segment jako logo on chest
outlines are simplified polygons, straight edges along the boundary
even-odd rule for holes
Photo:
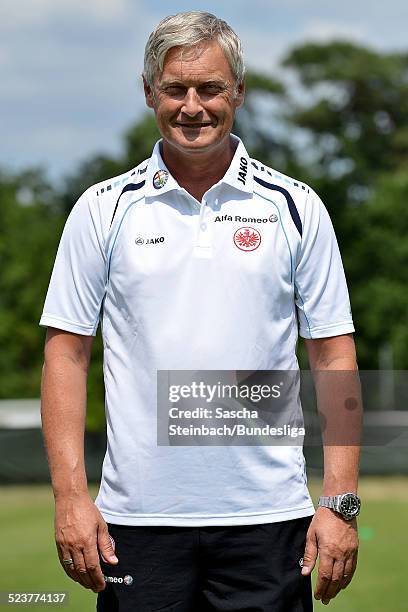
[[[144,245],[152,244],[156,244],[163,243],[165,239],[164,236],[148,238],[146,239],[140,236],[135,239],[135,244],[137,245],[141,245],[146,244]]]
[[[240,181],[244,186],[246,183],[246,178],[248,170],[248,161],[245,157],[241,157],[240,160],[240,168],[238,174],[238,181]]]

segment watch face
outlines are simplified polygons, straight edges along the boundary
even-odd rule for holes
[[[360,499],[355,495],[350,493],[346,494],[342,497],[339,510],[346,518],[352,518],[358,515],[360,510],[360,506],[361,504]]]

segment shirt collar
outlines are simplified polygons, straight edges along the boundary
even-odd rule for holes
[[[232,134],[231,137],[237,145],[234,156],[226,173],[219,183],[225,183],[243,192],[253,194],[253,173],[250,158],[243,143],[240,138]]]
[[[157,197],[172,190],[181,190],[181,187],[168,170],[162,158],[160,151],[160,145],[163,140],[158,140],[155,145],[147,168],[145,197]],[[232,161],[224,177],[220,180],[218,184],[226,184],[240,191],[252,194],[253,190],[253,180],[252,167],[249,156],[241,140],[236,136],[231,133],[231,137],[237,145]]]

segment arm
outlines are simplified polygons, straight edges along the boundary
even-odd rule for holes
[[[76,334],[48,327],[45,346],[41,390],[41,413],[44,439],[47,452],[55,501],[55,536],[58,553],[60,560],[70,558],[74,559],[74,565],[64,568],[69,576],[87,588],[98,591],[105,587],[98,556],[98,548],[108,562],[117,563],[108,534],[107,526],[89,494],[87,483],[84,459],[84,440],[86,405],[87,379],[93,337]]]
[[[360,446],[362,408],[354,343],[352,334],[310,340],[305,340],[311,369],[314,376],[319,413],[321,420],[324,451],[324,478],[322,495],[333,495],[346,492],[357,492]],[[349,522],[344,520],[339,514],[327,508],[319,507],[314,516],[308,533],[302,574],[307,575],[312,571],[319,553],[320,558],[318,576],[315,592],[315,598],[327,603],[349,584],[356,569],[358,550],[358,542],[356,518]]]

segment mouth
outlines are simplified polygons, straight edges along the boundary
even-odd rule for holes
[[[207,123],[202,123],[204,122],[196,123],[176,122],[176,127],[178,127],[190,129],[200,129],[204,128],[209,127],[213,124],[209,122]]]

